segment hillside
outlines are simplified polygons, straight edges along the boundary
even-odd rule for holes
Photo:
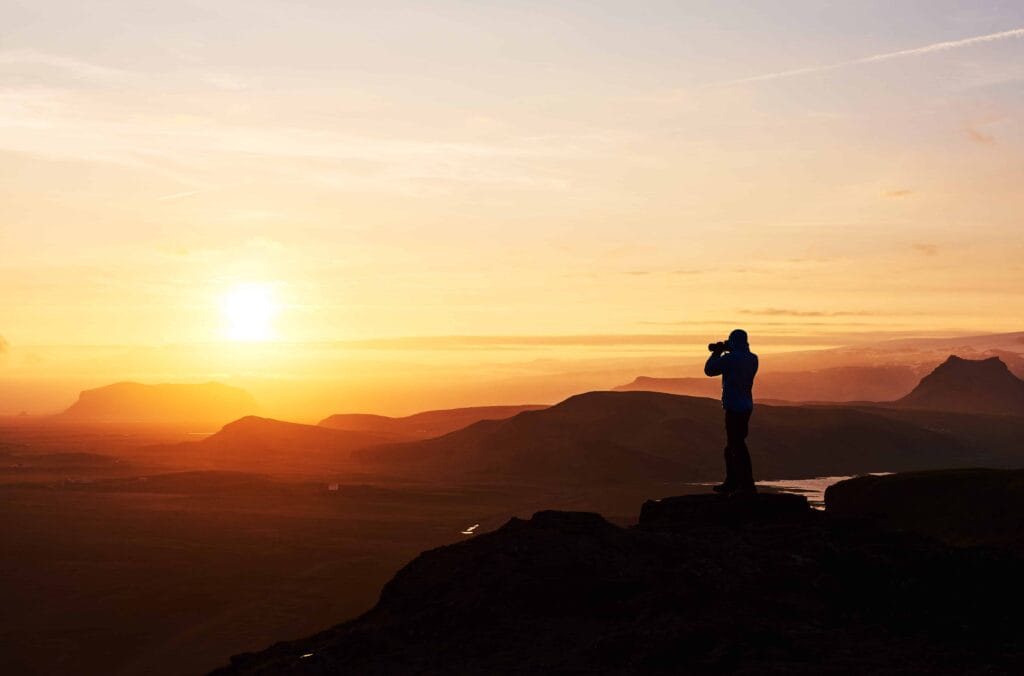
[[[484,674],[559,673],[614,674],[653,673],[918,674],[1019,673],[1024,663],[1024,641],[1019,631],[1024,590],[1018,583],[1022,561],[1009,554],[957,549],[913,535],[892,533],[866,522],[849,523],[810,510],[798,496],[762,495],[752,503],[698,494],[646,503],[634,528],[619,528],[595,513],[538,511],[530,520],[513,519],[498,530],[420,554],[385,585],[377,605],[365,615],[305,639],[277,644],[262,652],[235,656],[216,676],[288,674]]]
[[[319,422],[319,426],[349,431],[370,432],[396,441],[422,439],[443,435],[483,420],[495,420],[509,418],[521,412],[546,408],[542,405],[518,405],[514,406],[487,406],[425,411],[405,417],[393,417],[369,414],[335,414]]]
[[[516,479],[558,483],[641,480],[720,481],[723,438],[721,405],[715,400],[647,392],[590,392],[572,397],[547,409],[522,413],[505,421],[486,421],[435,439],[409,443],[382,445],[355,452],[368,466],[416,468],[434,478]],[[1020,452],[1016,427],[1009,421],[986,421],[979,427],[987,431],[986,444],[976,443],[971,426],[962,426],[953,432],[914,419],[914,413],[839,406],[758,406],[752,420],[749,444],[757,476],[761,479],[808,477],[970,465],[1000,460]],[[1010,425],[1013,429],[1002,435],[990,433]]]
[[[100,423],[136,423],[194,425],[220,425],[243,416],[258,413],[259,407],[254,399],[244,390],[214,382],[199,384],[145,384],[133,382],[121,382],[81,392],[77,401],[56,418],[63,422]]]
[[[967,360],[951,355],[947,360],[922,379],[918,386],[907,395],[896,402],[897,406],[905,408],[1013,415],[1024,415],[1024,381],[1012,374],[1005,363],[997,357],[980,360]]]
[[[348,471],[352,469],[351,451],[381,443],[386,439],[368,432],[352,432],[252,416],[247,416],[226,425],[214,434],[199,441],[152,447],[152,453],[171,459],[178,465],[206,469],[233,470],[246,472],[297,473],[312,471]]]

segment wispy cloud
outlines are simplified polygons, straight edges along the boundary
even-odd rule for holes
[[[927,256],[933,256],[937,254],[939,249],[937,245],[929,243],[916,243],[911,247],[916,251]]]
[[[196,190],[183,191],[164,195],[155,198],[155,201],[166,201],[179,199],[199,194],[204,190]]]
[[[740,309],[739,313],[745,315],[770,316],[809,317],[856,317],[873,316],[877,313],[866,311],[814,311],[779,308],[765,308],[761,309]]]
[[[897,189],[895,190],[891,190],[884,193],[884,196],[888,198],[901,198],[910,196],[914,194],[914,191],[909,189]]]
[[[621,274],[632,276],[666,275],[675,276],[686,276],[703,274],[705,270],[693,268],[687,268],[685,269],[674,269],[666,270],[650,269],[652,270],[639,269],[623,271]]]
[[[945,41],[908,49],[878,54],[827,64],[810,66],[768,73],[716,83],[710,86],[716,87],[770,81],[830,71],[857,65],[877,63],[901,58],[951,50],[984,43],[1024,37],[1024,27],[1000,32],[949,41]]]
[[[0,52],[0,66],[6,65],[27,66],[36,65],[60,69],[78,77],[93,79],[108,79],[119,78],[127,75],[127,71],[61,55],[27,49],[14,49]]]
[[[974,127],[969,127],[965,130],[968,137],[972,142],[983,145],[992,145],[995,141],[995,137],[989,134],[983,132]]]

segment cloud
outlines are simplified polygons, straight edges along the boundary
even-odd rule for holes
[[[898,189],[885,192],[884,196],[888,198],[898,198],[907,197],[914,194],[914,191],[909,189]]]
[[[984,133],[973,127],[969,127],[965,130],[968,137],[972,142],[983,145],[992,145],[995,141],[995,137],[989,134]]]
[[[726,81],[710,86],[727,86],[777,80],[835,70],[851,66],[876,63],[907,57],[946,51],[983,43],[1024,37],[1024,28],[1016,28],[1010,30],[956,40],[939,42],[914,48],[872,55],[830,64],[811,66],[779,71]]]
[[[737,312],[746,315],[771,316],[808,317],[854,317],[873,316],[877,313],[866,311],[812,311],[778,308],[765,308],[761,309],[742,309]]]
[[[911,246],[915,250],[926,256],[935,256],[938,252],[938,246],[930,243],[916,243]]]
[[[577,347],[642,347],[655,348],[662,347],[674,349],[687,344],[703,345],[707,343],[708,333],[696,333],[537,335],[458,335],[388,338],[330,342],[318,345],[342,349],[401,350],[450,350],[459,351],[478,350],[482,351],[527,350],[543,348],[572,346]],[[798,344],[821,345],[821,336],[797,335],[770,335],[759,337],[759,344],[794,345]],[[698,324],[691,322],[686,322],[690,327]],[[649,325],[657,322],[640,322]]]
[[[29,49],[14,49],[0,52],[0,65],[29,66],[43,66],[62,70],[76,77],[86,79],[109,80],[126,76],[129,72],[122,70],[60,55],[52,54]]]
[[[639,276],[656,275],[660,274],[674,276],[684,276],[701,274],[705,271],[701,269],[673,269],[671,270],[633,270],[623,271],[621,274],[632,276]]]
[[[179,199],[199,194],[203,192],[203,190],[197,190],[184,191],[163,195],[155,198],[155,201],[165,201]]]

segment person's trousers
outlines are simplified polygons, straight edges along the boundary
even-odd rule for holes
[[[725,449],[726,475],[725,483],[735,488],[748,488],[754,486],[751,460],[745,441],[748,434],[749,422],[752,411],[735,411],[725,410],[725,422],[727,441]]]

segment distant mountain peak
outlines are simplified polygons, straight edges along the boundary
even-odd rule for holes
[[[924,377],[912,392],[898,401],[898,405],[910,408],[918,408],[964,412],[1024,415],[1024,381],[1016,377],[998,356],[977,360],[966,359],[951,354],[945,361]]]

